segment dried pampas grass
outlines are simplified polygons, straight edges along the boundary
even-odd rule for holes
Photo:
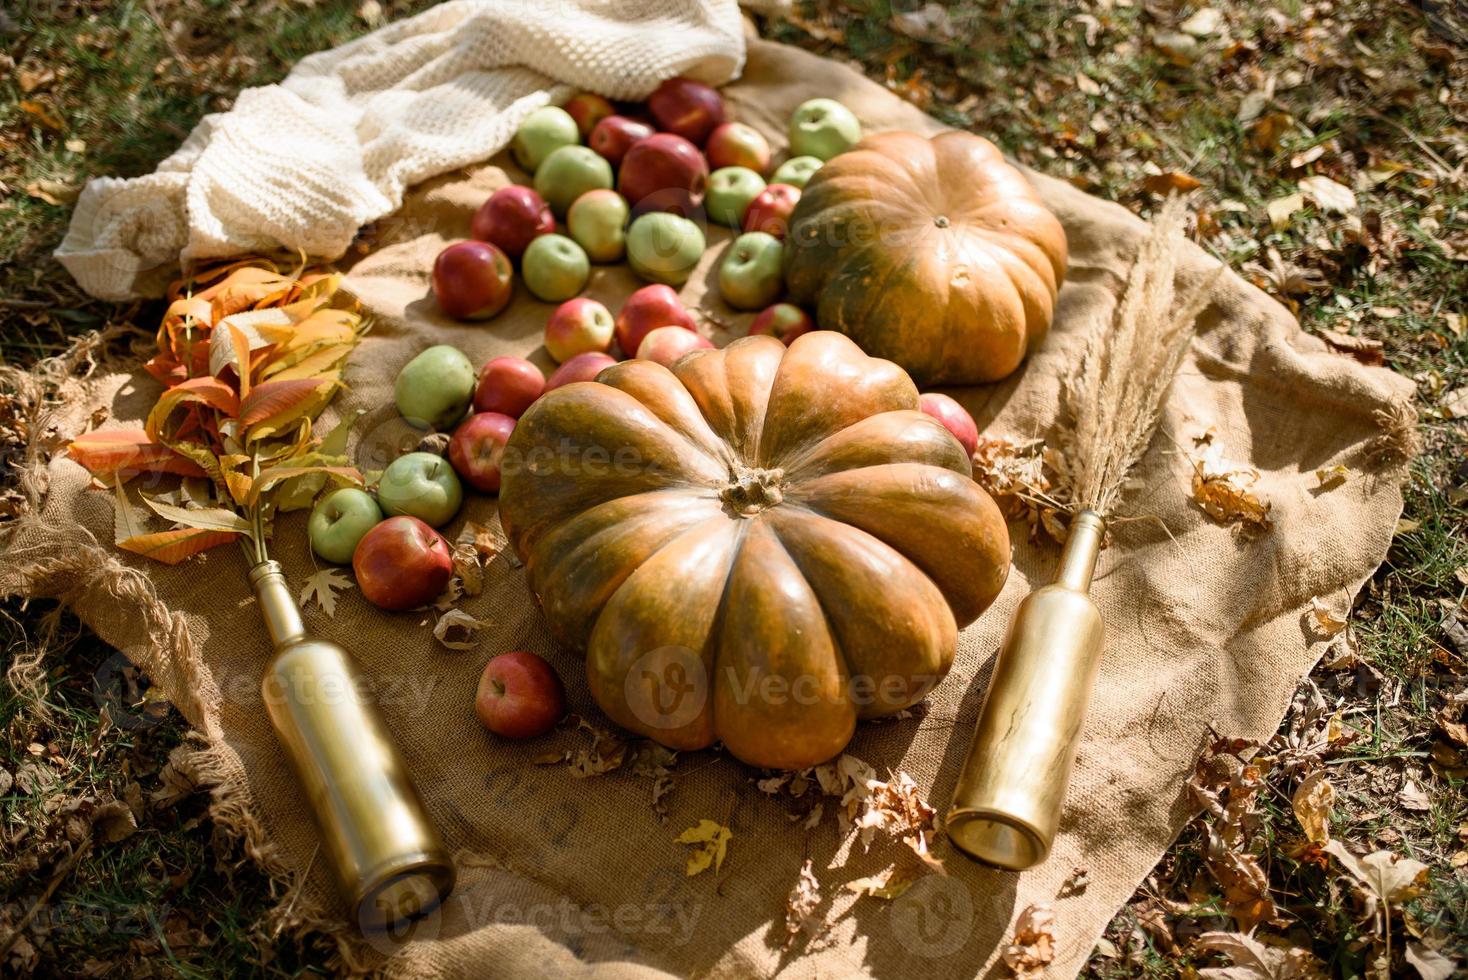
[[[1194,333],[1195,321],[1207,304],[1222,266],[1178,303],[1174,281],[1184,243],[1184,204],[1176,195],[1164,204],[1130,271],[1126,287],[1110,322],[1098,326],[1071,381],[1062,390],[1063,408],[1069,422],[1057,442],[1056,468],[1073,514],[1089,509],[1108,519],[1116,508],[1127,473],[1145,452],[1152,439],[1164,399]]]

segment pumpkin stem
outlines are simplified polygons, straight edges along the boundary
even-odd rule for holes
[[[777,506],[784,499],[781,487],[785,472],[780,468],[767,469],[748,467],[736,463],[730,474],[730,482],[719,492],[720,500],[738,516],[751,517],[769,507]]]

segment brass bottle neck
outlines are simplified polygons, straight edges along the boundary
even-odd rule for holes
[[[1055,584],[1082,592],[1088,591],[1094,573],[1106,527],[1104,519],[1097,512],[1086,510],[1077,514],[1072,521],[1055,580]]]
[[[287,584],[280,563],[268,560],[253,567],[249,573],[249,580],[258,598],[261,613],[273,646],[278,649],[287,644],[302,639],[305,635],[304,624]]]

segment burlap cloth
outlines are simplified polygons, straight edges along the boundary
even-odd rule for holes
[[[1053,901],[1058,918],[1055,977],[1075,974],[1105,926],[1195,811],[1183,786],[1208,731],[1261,739],[1274,732],[1294,689],[1324,648],[1308,617],[1312,596],[1340,611],[1384,556],[1400,509],[1401,465],[1381,462],[1404,434],[1380,414],[1400,411],[1410,383],[1326,350],[1262,292],[1226,274],[1168,403],[1162,429],[1124,507],[1162,519],[1118,525],[1092,589],[1109,625],[1105,657],[1059,839],[1047,864],[1021,875],[985,870],[958,856],[893,902],[857,896],[842,885],[888,866],[903,845],[863,846],[838,838],[831,800],[822,823],[807,831],[728,757],[706,751],[679,759],[666,824],[653,813],[648,780],[625,772],[578,780],[566,766],[531,764],[544,750],[585,747],[588,735],[569,726],[528,747],[487,736],[470,710],[478,674],[490,654],[523,647],[547,655],[567,681],[572,708],[601,723],[576,656],[554,647],[508,554],[493,561],[484,592],[461,607],[492,623],[475,652],[450,652],[432,639],[424,614],[385,615],[348,591],[331,619],[311,610],[308,625],[352,649],[373,679],[417,781],[459,861],[459,886],[446,907],[390,958],[353,937],[316,856],[316,834],[259,702],[257,682],[269,651],[235,549],[172,569],[112,550],[112,502],[69,460],[52,461],[43,510],[15,535],[3,570],[3,592],[64,596],[96,633],[140,663],[208,741],[191,768],[214,785],[217,818],[245,833],[250,851],[284,881],[308,868],[302,888],[285,896],[290,921],[336,934],[345,962],[412,976],[618,975],[959,976],[995,972],[1014,917],[1032,902]],[[353,266],[348,281],[377,322],[353,360],[336,411],[362,408],[367,442],[392,431],[391,380],[411,355],[431,344],[455,344],[477,364],[496,354],[526,354],[549,366],[539,340],[550,307],[521,292],[506,313],[483,325],[443,319],[428,294],[428,269],[444,241],[466,236],[471,212],[495,186],[524,175],[493,164],[421,186],[376,230],[380,246]],[[1045,436],[1056,421],[1059,379],[1075,365],[1083,333],[1111,309],[1144,225],[1124,209],[1037,174],[1033,180],[1068,232],[1072,258],[1052,334],[1040,352],[1003,385],[954,391],[992,435]],[[1014,572],[997,604],[962,635],[957,661],[924,717],[861,727],[848,750],[878,770],[906,770],[940,811],[947,805],[1001,635],[1018,600],[1052,575],[1058,550],[1015,534]],[[788,113],[807,97],[833,96],[853,108],[868,129],[940,130],[938,123],[848,68],[784,46],[752,41],[745,76],[725,89],[735,117],[760,129],[780,148]],[[1189,434],[1211,427],[1229,454],[1260,469],[1259,493],[1273,504],[1274,530],[1250,537],[1213,522],[1190,501]],[[75,391],[54,422],[76,432],[99,405],[119,424],[142,418],[157,389],[142,373],[105,375]],[[821,883],[825,938],[783,953],[785,900],[808,856]],[[705,818],[728,822],[734,834],[722,874],[687,877],[675,834]],[[711,329],[716,343],[741,335],[750,320],[723,307],[713,281],[729,235],[719,229],[683,296],[728,325]],[[301,513],[282,520],[274,548],[296,584],[315,571]],[[588,293],[613,307],[639,283],[624,266],[596,269]],[[458,520],[494,521],[495,499],[475,496]],[[1315,471],[1341,463],[1351,470],[1345,484],[1322,492]],[[1056,896],[1077,867],[1090,879],[1079,895]],[[1213,262],[1190,247],[1190,277]]]

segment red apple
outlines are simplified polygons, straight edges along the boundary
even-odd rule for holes
[[[509,185],[494,192],[476,212],[471,222],[471,234],[474,239],[494,244],[512,259],[519,259],[532,240],[537,236],[555,231],[555,219],[549,206],[533,188],[517,185]]]
[[[713,348],[713,344],[698,333],[676,326],[668,326],[654,329],[645,336],[637,350],[636,358],[652,360],[668,368],[683,355],[693,350]]]
[[[752,335],[768,334],[780,340],[788,346],[796,338],[815,329],[814,321],[803,309],[790,303],[775,303],[757,314],[748,332]]]
[[[771,151],[768,143],[760,132],[743,123],[729,122],[720,125],[711,133],[705,146],[705,153],[710,167],[716,169],[728,166],[741,166],[760,174],[764,173],[770,164]]]
[[[380,608],[397,611],[419,607],[433,601],[447,585],[453,570],[450,548],[442,536],[422,520],[411,516],[401,515],[391,517],[375,526],[361,538],[353,554],[352,563],[357,583],[365,597]]]
[[[707,162],[694,144],[680,136],[669,133],[657,133],[634,144],[626,153],[619,172],[617,189],[639,213],[654,210],[671,211],[687,216],[703,201],[709,173]]]
[[[565,697],[563,684],[554,670],[543,658],[527,651],[513,651],[496,656],[487,663],[480,680],[475,698],[475,712],[482,725],[494,734],[513,739],[531,738],[548,732],[565,713]]]
[[[573,96],[563,107],[575,121],[583,139],[587,138],[600,121],[614,114],[615,109],[607,99],[595,93],[583,92]]]
[[[546,324],[544,339],[547,350],[559,364],[580,353],[593,352],[606,352],[613,338],[614,326],[611,314],[603,304],[587,297],[577,297],[562,303],[552,314]]]
[[[666,79],[648,98],[646,105],[661,129],[678,135],[699,145],[703,144],[713,129],[723,122],[725,114],[723,99],[716,90],[706,84],[682,77]]]
[[[801,196],[801,190],[790,184],[771,184],[751,202],[744,215],[742,231],[762,231],[784,240],[789,218]]]
[[[963,447],[966,453],[971,456],[975,451],[979,435],[975,421],[966,409],[951,397],[940,393],[925,393],[920,396],[920,409],[944,425]]]
[[[452,243],[437,256],[432,273],[432,287],[439,306],[447,315],[461,319],[486,319],[495,315],[507,305],[513,293],[513,270],[509,259],[499,248],[486,242],[470,240]]]
[[[477,490],[496,494],[500,487],[500,469],[505,445],[514,429],[517,420],[509,416],[495,412],[483,412],[472,415],[458,426],[451,437],[448,448],[448,458],[458,475]]]
[[[654,134],[655,130],[649,125],[641,121],[618,115],[613,115],[599,121],[595,126],[588,139],[588,145],[615,166],[619,166],[628,150],[636,143]]]
[[[641,288],[632,293],[624,303],[616,318],[615,327],[616,339],[624,354],[634,355],[644,337],[653,329],[664,326],[679,326],[691,330],[696,330],[696,320],[683,306],[676,292],[666,284],[653,284]]]
[[[617,363],[616,359],[605,353],[589,352],[573,356],[558,367],[552,374],[546,384],[546,392],[570,383],[595,380],[598,374],[607,367]]]
[[[479,371],[473,402],[475,412],[493,412],[517,418],[538,398],[545,388],[546,378],[538,367],[526,359],[509,356],[492,358]]]

